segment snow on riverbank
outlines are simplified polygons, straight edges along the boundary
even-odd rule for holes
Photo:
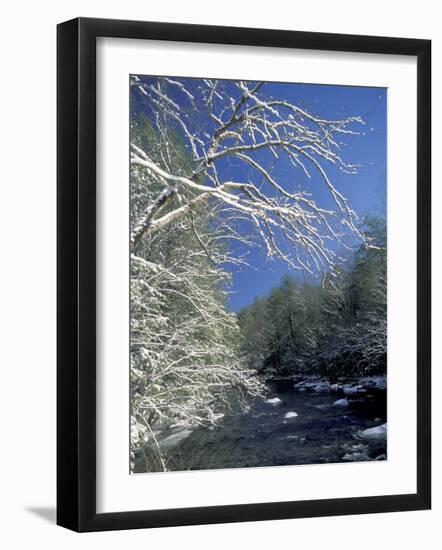
[[[161,449],[165,450],[169,450],[174,448],[182,441],[190,436],[193,430],[187,429],[183,429],[177,432],[170,435],[159,441],[159,445]]]
[[[327,380],[322,378],[310,376],[303,379],[294,384],[294,388],[299,391],[308,391],[316,393],[324,393],[333,392],[343,394],[346,396],[356,396],[363,395],[371,391],[385,391],[387,387],[386,377],[382,376],[364,377],[351,382],[331,383]]]

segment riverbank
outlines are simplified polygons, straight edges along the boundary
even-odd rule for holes
[[[339,377],[332,381],[329,379],[312,375],[306,377],[302,375],[284,379],[293,381],[295,389],[299,391],[310,391],[318,393],[331,392],[348,396],[361,395],[373,392],[386,391],[387,385],[387,381],[386,376],[369,376],[354,378],[349,378]]]
[[[197,428],[193,430],[179,426],[161,435],[159,444],[167,454],[167,465],[169,470],[197,470],[227,468],[272,466],[382,460],[387,458],[386,381],[384,377],[368,377],[351,380],[338,380],[332,382],[322,378],[305,376],[288,379],[268,380],[266,396],[250,400],[248,411],[243,413],[237,410],[228,411],[218,425],[212,428]],[[146,462],[139,455],[134,472],[157,471],[147,467]]]

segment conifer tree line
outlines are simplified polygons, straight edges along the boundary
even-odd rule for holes
[[[367,218],[362,229],[372,246],[360,245],[344,265],[324,275],[321,284],[303,283],[289,275],[285,276],[279,286],[271,291],[270,296],[256,298],[253,304],[240,311],[238,318],[244,340],[243,347],[252,365],[265,375],[286,376],[301,374],[312,374],[331,378],[386,374],[386,326],[386,226],[384,218]]]

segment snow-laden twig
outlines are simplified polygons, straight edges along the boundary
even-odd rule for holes
[[[145,82],[138,79],[134,83],[142,92],[152,111],[158,114],[156,122],[160,135],[164,136],[164,148],[170,140],[170,128],[176,128],[189,148],[194,162],[191,174],[175,173],[151,159],[138,145],[132,143],[132,163],[148,170],[153,178],[165,183],[166,187],[148,207],[132,231],[132,242],[135,249],[144,234],[158,231],[190,210],[197,197],[193,193],[182,203],[162,214],[164,202],[172,198],[170,189],[189,188],[204,199],[208,197],[225,205],[234,219],[233,210],[239,215],[245,215],[270,256],[282,258],[290,265],[300,267],[311,272],[331,267],[336,259],[331,240],[342,241],[340,227],[346,227],[360,239],[357,216],[333,181],[330,168],[353,174],[357,172],[357,165],[346,161],[342,153],[342,138],[361,134],[364,123],[360,116],[350,116],[340,119],[328,119],[316,116],[286,99],[268,96],[266,84],[240,81],[231,83],[213,80],[190,81],[182,79],[164,77]],[[335,205],[335,209],[322,207],[299,190],[297,170],[323,183]],[[238,172],[247,173],[248,181],[231,181],[224,165],[229,158],[235,160]],[[284,167],[288,162],[292,167],[292,174],[277,166]],[[181,95],[181,102],[177,103],[177,93]],[[270,164],[267,152],[274,158]]]

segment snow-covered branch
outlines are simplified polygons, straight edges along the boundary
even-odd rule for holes
[[[311,272],[330,267],[337,258],[330,241],[340,241],[344,233],[352,232],[360,238],[356,215],[334,181],[339,172],[355,174],[358,166],[345,160],[342,150],[345,139],[358,134],[363,129],[364,122],[358,115],[330,120],[316,116],[284,98],[275,98],[269,94],[265,83],[200,80],[194,81],[166,78],[142,81],[136,77],[132,84],[139,90],[151,112],[162,140],[158,147],[170,150],[172,131],[181,136],[193,160],[192,169],[187,173],[177,173],[172,170],[164,155],[156,161],[136,143],[131,145],[131,162],[148,172],[161,188],[158,195],[146,208],[132,229],[132,245],[135,250],[144,234],[152,234],[191,210],[195,202],[215,201],[223,205],[231,218],[241,217],[243,230],[255,232],[270,257],[280,257],[295,269],[303,268]],[[304,179],[320,182],[330,197],[325,206],[315,201],[300,182]],[[175,202],[173,208],[164,208],[164,203],[177,193],[181,200]],[[242,225],[232,222],[230,227]]]

